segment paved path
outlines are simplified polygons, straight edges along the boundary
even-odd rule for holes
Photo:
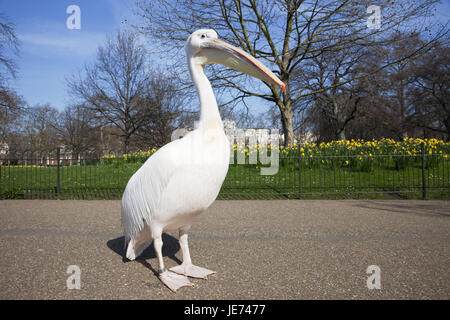
[[[30,200],[26,201],[0,201],[0,299],[411,299],[450,299],[450,201],[327,201],[321,200],[299,201],[282,200],[272,201],[216,201],[206,213],[198,217],[191,231],[190,241],[193,260],[196,264],[218,271],[207,280],[194,279],[195,288],[181,288],[177,294],[170,292],[154,274],[157,265],[154,249],[148,248],[139,261],[124,262],[122,256],[123,238],[121,234],[119,201],[51,201]],[[176,265],[181,257],[176,233],[164,234],[164,252],[167,267]],[[67,267],[75,264],[81,268],[81,290],[67,290]],[[368,290],[366,269],[370,265],[378,265],[381,271],[381,289]]]

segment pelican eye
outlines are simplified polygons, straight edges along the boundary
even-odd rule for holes
[[[202,39],[206,38],[206,36],[207,35],[203,34],[201,36]]]

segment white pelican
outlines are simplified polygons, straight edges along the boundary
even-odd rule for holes
[[[214,63],[221,64],[278,86],[284,90],[285,85],[267,68],[247,53],[231,45],[217,39],[217,34],[214,30],[200,29],[191,34],[185,46],[190,74],[197,90],[201,108],[199,126],[181,139],[170,142],[153,154],[129,180],[122,198],[122,223],[124,230],[127,259],[134,260],[153,242],[159,265],[158,271],[160,280],[174,292],[180,287],[192,285],[187,277],[204,278],[215,272],[210,270],[193,265],[191,259],[188,246],[188,231],[191,226],[193,218],[207,209],[217,197],[228,170],[230,146],[225,133],[212,87],[204,72],[204,65]],[[162,232],[179,229],[179,241],[182,252],[182,264],[168,270],[164,266],[162,251]]]

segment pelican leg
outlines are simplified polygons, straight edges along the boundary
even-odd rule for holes
[[[188,235],[187,233],[191,226],[179,229],[179,238],[180,246],[182,250],[183,261],[181,265],[171,268],[170,270],[176,273],[190,277],[206,279],[208,275],[215,273],[215,271],[210,270],[200,267],[193,265],[191,259],[188,244]]]
[[[164,265],[162,253],[162,240],[161,236],[154,239],[154,246],[156,254],[158,259],[159,269],[159,278],[171,291],[176,292],[180,288],[184,286],[192,286],[192,285],[188,278],[184,276],[168,271],[167,270]]]

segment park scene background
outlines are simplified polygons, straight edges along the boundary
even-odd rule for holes
[[[223,199],[379,198],[388,199],[429,198],[448,199],[450,195],[449,148],[450,117],[449,96],[448,2],[425,0],[411,2],[369,1],[160,1],[98,1],[94,4],[84,1],[2,3],[0,7],[0,199],[115,199],[120,197],[128,180],[149,156],[172,139],[172,133],[178,129],[192,130],[199,116],[198,103],[185,64],[184,41],[191,32],[200,27],[214,28],[221,38],[247,51],[272,68],[288,87],[282,95],[269,85],[217,66],[207,66],[207,72],[215,90],[223,120],[234,122],[237,129],[278,130],[280,135],[276,143],[247,139],[242,145],[232,136],[231,145],[233,159],[244,156],[245,163],[230,162],[230,169],[219,196]],[[275,153],[279,154],[276,174],[262,175],[260,169],[269,166],[259,157]]]
[[[376,0],[104,0],[0,1],[0,253],[0,299],[157,299],[154,307],[179,315],[186,309],[160,300],[182,300],[176,305],[215,304],[213,299],[258,300],[274,312],[271,300],[351,299],[449,299],[450,238],[449,211],[450,186],[449,29],[450,2],[433,0],[398,1]],[[211,82],[230,144],[229,170],[217,199],[192,225],[189,248],[196,263],[217,272],[206,279],[192,279],[193,286],[173,292],[165,287],[158,275],[159,256],[163,256],[168,269],[181,264],[184,256],[178,231],[163,232],[161,255],[151,244],[134,262],[126,259],[126,241],[121,215],[123,190],[133,173],[166,144],[194,130],[200,115],[198,99],[187,68],[184,44],[190,33],[201,28],[215,29],[220,39],[245,51],[269,68],[286,85],[284,92],[272,85],[219,66],[207,65],[204,71]],[[181,193],[177,205],[186,204]],[[179,152],[177,161],[187,157]]]

